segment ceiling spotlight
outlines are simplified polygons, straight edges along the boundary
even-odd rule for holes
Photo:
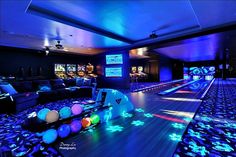
[[[151,39],[157,38],[158,36],[154,30],[149,36]]]
[[[48,55],[50,51],[49,52],[49,47],[46,47],[45,52],[47,57],[47,55]]]
[[[56,45],[54,46],[58,49],[64,49],[63,45],[61,43],[60,45],[60,40],[58,40]]]

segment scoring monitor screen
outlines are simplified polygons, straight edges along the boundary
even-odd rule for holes
[[[110,68],[105,68],[105,76],[108,77],[122,77],[122,68],[120,67],[112,67]]]
[[[106,55],[106,64],[123,64],[123,58],[122,54],[115,54],[111,55]]]

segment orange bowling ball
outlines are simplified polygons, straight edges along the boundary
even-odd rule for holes
[[[82,126],[85,128],[90,126],[91,125],[91,121],[90,118],[83,118],[81,121]]]

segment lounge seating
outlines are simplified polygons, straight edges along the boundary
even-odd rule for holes
[[[91,82],[94,80],[88,79],[79,79],[79,80],[83,80],[79,83],[78,83],[78,79],[70,79],[66,80],[58,79],[54,79],[50,80],[36,80],[32,81],[14,82],[12,84],[15,89],[20,92],[24,92],[26,91],[33,92],[31,91],[37,92],[39,96],[38,101],[41,104],[58,100],[69,98],[88,97],[92,98],[94,93],[95,87],[94,83]]]
[[[38,97],[39,97],[37,93],[35,92],[24,92],[20,93],[13,88],[10,83],[4,82],[3,84],[3,81],[0,85],[0,89],[2,93],[6,93],[8,94],[3,94],[2,101],[3,104],[1,104],[1,110],[3,110],[6,112],[16,113],[24,110],[31,107],[36,105],[37,103]]]
[[[8,93],[9,95],[8,100],[4,101],[7,107],[7,112],[19,112],[36,105],[38,104],[42,104],[68,98],[83,98],[81,97],[91,98],[94,96],[96,85],[95,81],[91,79],[71,79],[67,80],[57,79],[53,79],[51,80],[39,80],[29,81],[13,82],[10,84],[6,82],[1,82],[0,87],[1,94],[2,93]]]

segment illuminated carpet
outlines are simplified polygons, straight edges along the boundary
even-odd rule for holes
[[[29,109],[21,112],[13,116],[14,115],[1,114],[0,117],[0,156],[4,154],[7,155],[5,154],[16,156],[62,156],[58,153],[59,152],[49,145],[45,145],[42,141],[40,136],[39,138],[35,133],[25,130],[22,129],[21,125],[28,114],[34,112],[34,111],[38,112],[41,109],[45,107],[50,109],[53,110],[58,110],[65,106],[67,106],[71,107],[73,104],[73,102],[84,104],[84,102],[89,99],[68,99],[64,100],[61,100],[56,102],[48,103],[44,105],[39,105]]]
[[[174,155],[176,157],[189,156],[193,157],[198,156],[208,156],[221,157],[225,156],[230,157],[236,156],[236,108],[236,80],[230,80],[224,81],[217,79],[213,84],[199,108],[194,118],[189,125],[183,136],[181,141],[178,145]]]

